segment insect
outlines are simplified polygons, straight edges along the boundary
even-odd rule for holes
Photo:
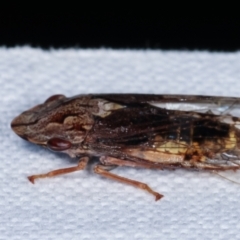
[[[94,94],[92,95],[80,95],[68,98],[63,95],[55,95],[49,98],[44,102],[22,113],[12,121],[11,126],[14,132],[22,138],[28,141],[42,146],[54,151],[66,153],[71,157],[79,159],[78,165],[72,167],[55,170],[44,174],[33,175],[28,178],[32,183],[39,178],[51,177],[76,171],[83,170],[91,157],[97,157],[99,162],[94,168],[94,172],[104,177],[137,187],[146,191],[155,196],[156,201],[164,197],[144,183],[123,177],[110,172],[114,167],[121,166],[160,169],[158,170],[180,168],[215,171],[236,170],[240,168],[240,98],[203,96],[159,95],[135,94]]]

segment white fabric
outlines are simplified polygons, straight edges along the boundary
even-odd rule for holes
[[[0,114],[0,239],[166,239],[240,239],[240,186],[223,179],[214,174],[181,170],[173,171],[162,171],[141,169],[121,168],[112,170],[120,175],[147,183],[155,190],[165,195],[161,201],[155,202],[153,197],[141,190],[102,178],[92,173],[89,168],[85,171],[49,179],[39,180],[33,185],[26,179],[28,175],[42,173],[55,169],[72,166],[75,162],[66,155],[56,154],[40,147],[24,141],[11,131],[10,122],[19,113],[43,101],[53,94],[60,93],[70,96],[82,93],[150,93],[195,94],[240,96],[240,52],[232,53],[220,53],[176,51],[152,51],[148,50],[136,51],[125,50],[117,51],[103,49],[97,50],[83,50],[73,49],[44,51],[27,47],[7,49],[2,47],[0,51],[0,95],[1,99]],[[224,172],[225,176],[240,182],[240,172]]]

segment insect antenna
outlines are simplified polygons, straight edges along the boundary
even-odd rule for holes
[[[228,178],[222,175],[215,171],[212,171],[212,173],[213,173],[224,179],[236,184],[240,185],[240,182],[235,181]]]

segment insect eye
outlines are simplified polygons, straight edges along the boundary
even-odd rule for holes
[[[66,150],[70,148],[71,148],[71,142],[68,141],[60,138],[52,138],[47,142],[47,146],[50,150],[57,151],[61,151]]]
[[[48,98],[44,103],[47,103],[52,102],[52,101],[61,99],[66,98],[65,96],[61,94],[56,94],[58,95],[54,95]]]

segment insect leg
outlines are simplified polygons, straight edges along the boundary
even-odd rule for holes
[[[34,181],[39,178],[42,178],[53,177],[58,175],[65,174],[77,171],[83,170],[86,166],[89,160],[89,158],[87,157],[82,157],[79,162],[77,166],[73,167],[60,169],[54,170],[44,174],[33,175],[28,177],[28,180],[34,184]]]
[[[96,165],[94,168],[94,172],[100,175],[110,179],[124,183],[144,190],[155,196],[155,199],[156,201],[162,198],[164,196],[157,192],[153,191],[147,184],[137,181],[120,176],[115,174],[111,173],[104,168],[106,166],[100,165]],[[125,162],[124,161],[124,160],[119,159],[119,161]],[[123,166],[123,162],[121,165]]]

